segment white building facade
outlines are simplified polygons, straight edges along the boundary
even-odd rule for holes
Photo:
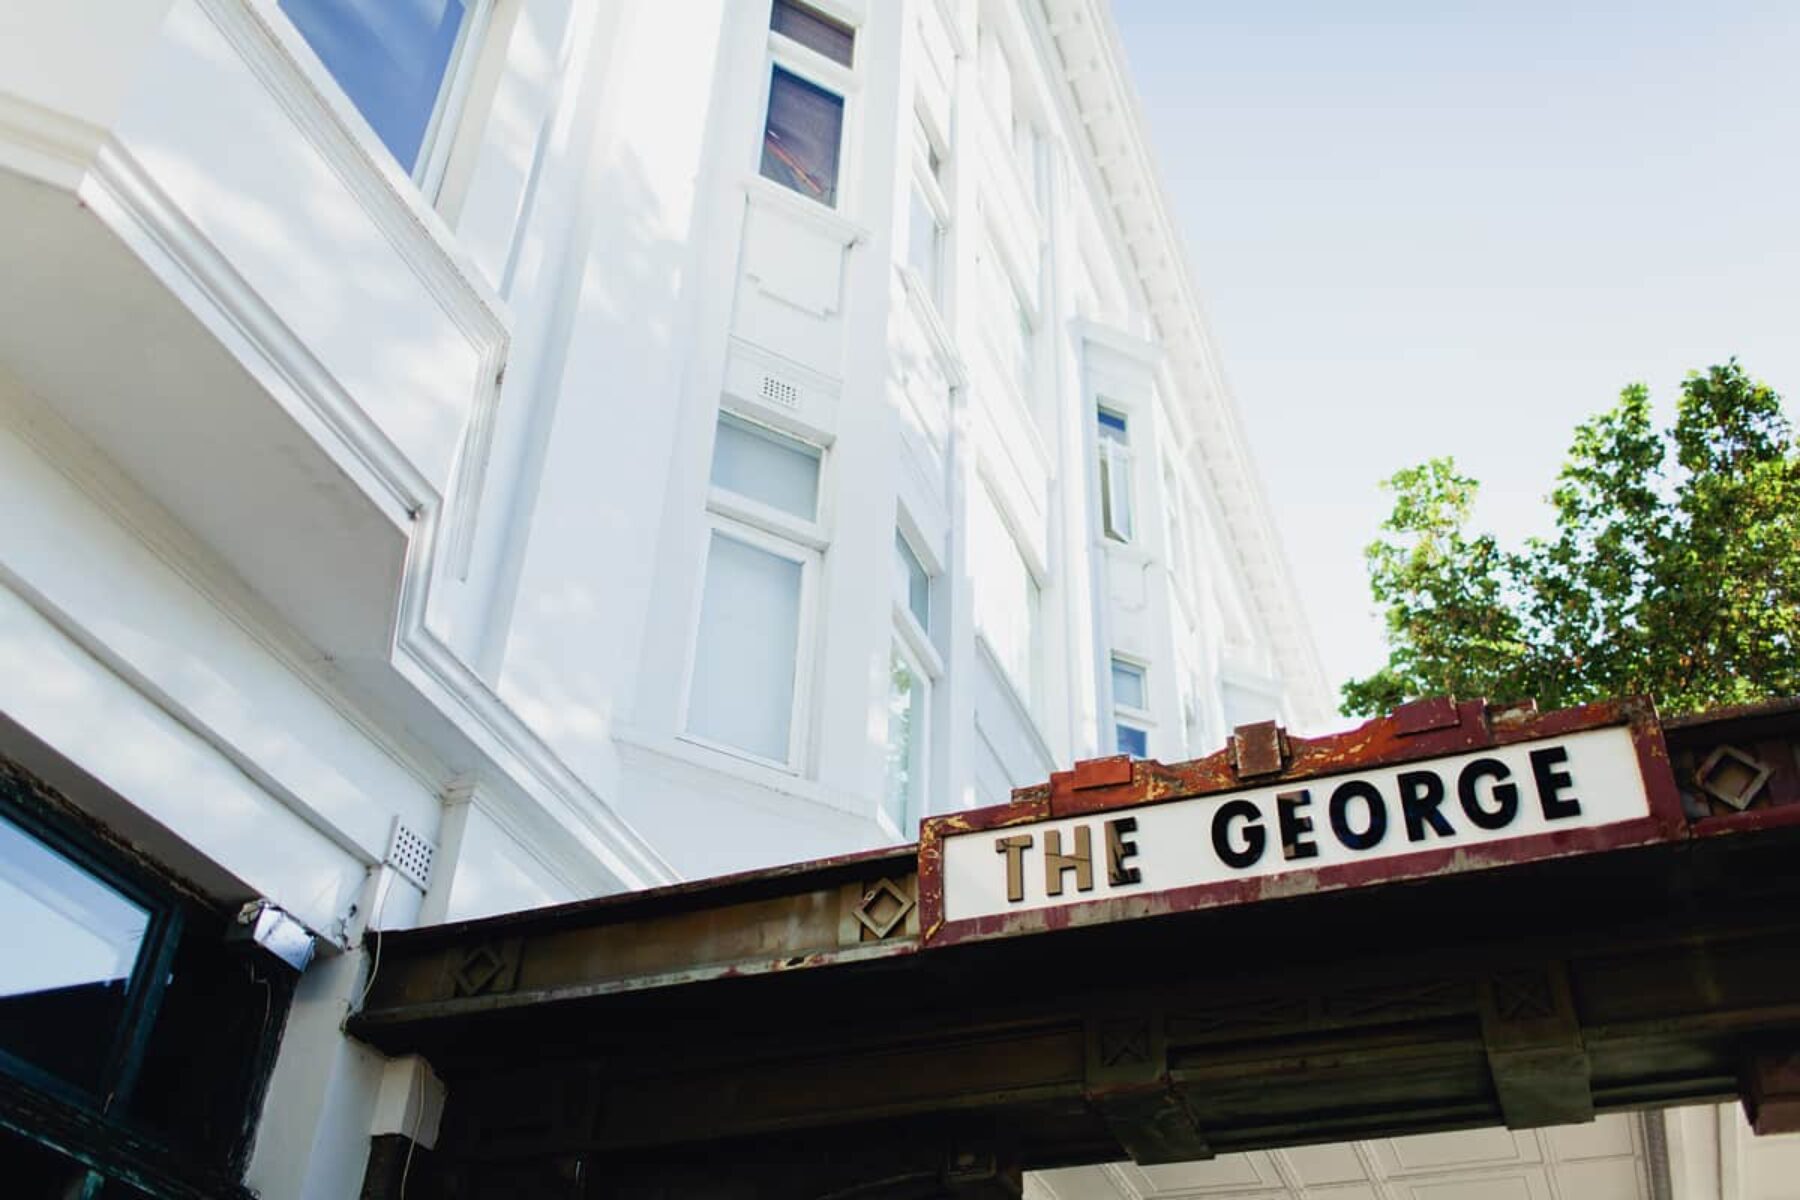
[[[434,1087],[423,1064],[387,1062],[340,1031],[367,978],[362,931],[460,919],[909,840],[920,815],[994,803],[1076,760],[1122,751],[1172,761],[1216,750],[1237,723],[1270,718],[1312,729],[1328,721],[1326,694],[1157,182],[1109,16],[1099,0],[608,0],[434,0],[408,7],[344,0],[72,0],[0,7],[0,751],[16,783],[0,819],[14,921],[37,920],[93,952],[22,954],[4,993],[106,996],[80,1035],[108,1054],[77,1065],[9,1025],[0,1066],[67,1109],[129,1124],[165,1083],[170,1013],[200,1027],[249,1001],[185,997],[168,961],[229,975],[277,1019],[242,1035],[267,1070],[182,1084],[210,1134],[154,1133],[188,1169],[271,1197],[345,1197],[359,1190],[373,1136],[429,1131]],[[213,930],[259,899],[297,925],[317,950],[303,972],[248,954],[216,966]],[[1,1153],[92,1190],[124,1160],[3,1122]]]

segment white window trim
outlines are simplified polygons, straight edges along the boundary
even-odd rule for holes
[[[816,623],[817,597],[823,554],[724,515],[710,515],[704,525],[705,537],[701,558],[699,587],[688,634],[676,740],[794,775],[801,775],[810,752],[811,698],[816,655],[812,634]],[[700,627],[713,538],[719,533],[801,565],[801,589],[799,597],[793,689],[786,760],[777,760],[691,732],[689,724]]]
[[[829,544],[828,474],[832,457],[827,446],[777,428],[733,408],[722,407],[714,426],[716,438],[717,419],[730,418],[780,441],[802,446],[818,452],[818,467],[814,517],[810,520],[710,481],[711,460],[708,464],[709,476],[706,505],[709,511],[729,517],[744,525],[817,551],[823,551]]]
[[[861,112],[862,66],[867,56],[863,43],[864,31],[858,15],[836,4],[803,0],[809,6],[851,28],[854,38],[851,67],[846,67],[793,39],[769,29],[755,136],[749,168],[751,177],[762,180],[761,162],[774,69],[778,67],[840,97],[844,104],[840,130],[835,203],[829,205],[771,180],[764,181],[818,211],[842,215],[854,211],[858,197],[854,184],[859,147],[856,132]]]
[[[928,302],[934,314],[942,321],[947,308],[947,274],[951,253],[951,206],[943,187],[931,171],[927,152],[914,141],[911,154],[911,185],[917,188],[938,228],[936,275],[937,287],[933,288],[919,274],[909,261],[902,261],[902,269],[910,276],[920,298]],[[946,144],[923,109],[914,112],[915,126],[922,133],[939,159],[940,167],[949,169],[949,158]],[[909,256],[911,233],[911,204],[909,195],[906,209],[908,226],[906,233]]]
[[[1138,671],[1142,677],[1146,701],[1150,695],[1150,664],[1129,654],[1114,652],[1109,656],[1108,687],[1116,723],[1126,724],[1142,728],[1147,732],[1157,723],[1150,709],[1122,704],[1112,692],[1111,664],[1115,662]]]
[[[1140,488],[1137,479],[1137,456],[1131,433],[1139,421],[1133,407],[1118,403],[1109,396],[1095,395],[1092,405],[1093,419],[1089,424],[1095,441],[1096,514],[1102,539],[1115,545],[1131,546],[1140,544],[1143,536],[1138,517],[1143,507],[1139,503]],[[1104,476],[1100,470],[1100,462],[1104,456],[1113,467],[1113,460],[1122,458],[1126,474],[1124,493],[1131,530],[1123,537],[1108,527],[1106,502],[1111,470]],[[1099,432],[1099,414],[1103,411],[1116,415],[1126,422],[1124,441],[1104,436]]]
[[[410,180],[424,205],[436,209],[467,115],[464,109],[485,54],[491,49],[487,36],[495,26],[495,12],[501,5],[515,6],[520,0],[469,0],[467,13],[441,82],[435,105],[422,138],[417,161],[410,170],[400,164],[332,72],[276,0],[252,0],[265,24],[342,125],[358,143],[364,156],[386,167],[396,177]]]

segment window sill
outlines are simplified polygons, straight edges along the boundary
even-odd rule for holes
[[[744,189],[750,203],[780,211],[846,248],[869,240],[870,234],[866,228],[844,216],[839,210],[821,204],[758,174],[753,174],[745,178]]]
[[[863,797],[838,792],[792,770],[683,734],[659,736],[617,725],[613,730],[614,741],[627,750],[712,776],[721,776],[766,793],[776,800],[792,800],[814,805],[838,815],[873,822],[877,819]]]

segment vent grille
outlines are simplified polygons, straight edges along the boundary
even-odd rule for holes
[[[761,382],[760,395],[763,400],[789,408],[797,408],[799,403],[799,389],[792,383],[772,375],[764,375]]]
[[[397,873],[423,890],[428,889],[437,846],[404,823],[399,817],[395,817],[385,860]]]

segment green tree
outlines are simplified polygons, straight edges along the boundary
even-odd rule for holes
[[[1444,457],[1398,472],[1383,485],[1394,497],[1393,511],[1366,552],[1372,595],[1384,609],[1390,660],[1381,670],[1341,688],[1344,715],[1378,714],[1408,699],[1435,694],[1538,700],[1546,709],[1637,692],[1651,694],[1666,714],[1800,692],[1800,448],[1775,391],[1749,377],[1734,359],[1685,380],[1671,429],[1656,431],[1645,386],[1627,386],[1613,408],[1580,425],[1552,495],[1556,534],[1510,551],[1467,528],[1479,484]]]

